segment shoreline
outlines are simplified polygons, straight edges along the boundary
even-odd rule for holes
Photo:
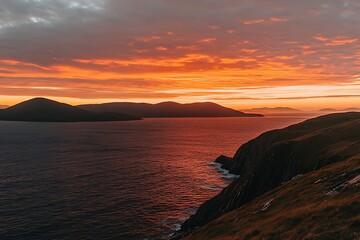
[[[351,112],[347,113],[341,113],[331,114],[309,119],[299,123],[281,129],[268,131],[240,146],[240,147],[232,159],[224,156],[220,156],[213,165],[222,169],[225,168],[226,173],[241,175],[227,187],[222,190],[219,194],[205,202],[199,207],[198,211],[182,224],[181,229],[174,235],[172,239],[179,239],[192,233],[194,229],[205,226],[210,222],[264,194],[268,191],[283,185],[284,182],[291,182],[297,179],[297,177],[328,165],[332,163],[334,158],[338,161],[345,157],[330,157],[324,154],[324,159],[318,160],[323,162],[320,164],[314,160],[317,152],[321,153],[322,149],[333,144],[347,143],[347,141],[353,141],[358,142],[356,132],[346,130],[352,127],[356,129],[357,121],[360,117],[360,112]],[[332,139],[326,138],[322,139],[322,135],[330,133],[328,132],[334,132]],[[345,156],[351,156],[351,152],[356,155],[356,146],[355,149],[347,151]],[[313,167],[309,167],[300,165],[301,161],[307,161]],[[340,149],[338,154],[344,155],[344,149]],[[322,144],[321,147],[314,148],[317,144]],[[314,137],[311,132],[316,132]],[[314,149],[310,152],[308,148]],[[308,156],[304,159],[302,155]],[[255,176],[262,176],[260,179]],[[291,162],[286,160],[291,158]],[[278,169],[273,169],[276,165]],[[294,140],[299,138],[303,140]],[[346,144],[347,148],[351,147]]]

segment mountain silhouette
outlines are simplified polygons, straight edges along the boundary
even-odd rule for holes
[[[304,112],[301,110],[288,107],[275,107],[271,108],[265,107],[261,107],[263,108],[257,108],[247,109],[243,111],[250,112],[267,112],[274,113],[299,113]]]
[[[166,102],[155,104],[142,103],[120,102],[113,102],[115,103],[93,104],[87,105],[83,105],[77,106],[85,110],[96,112],[102,112],[106,111],[115,112],[120,112],[128,114],[142,117],[147,118],[165,118],[188,117],[261,117],[264,115],[258,114],[249,114],[229,108],[224,107],[220,105],[210,102],[194,103],[186,104],[182,104],[174,102]]]
[[[335,112],[339,111],[339,110],[332,108],[324,108],[317,111],[322,112]]]
[[[360,111],[360,108],[356,107],[352,107],[344,109],[341,111]]]
[[[360,108],[354,107],[350,107],[348,108],[342,109],[326,108],[318,110],[320,112],[329,112],[327,113],[334,112],[359,112],[360,110]]]
[[[305,113],[301,110],[288,107],[275,107],[271,108],[267,107],[263,107],[259,108],[254,108],[242,110],[245,112],[252,113],[258,113],[266,115],[302,115]]]
[[[13,106],[6,109],[0,110],[0,120],[13,121],[21,121],[44,122],[77,122],[100,121],[114,121],[137,120],[141,119],[138,117],[132,116],[120,113],[104,112],[99,113],[95,113],[76,107],[44,98],[36,98],[23,102]]]

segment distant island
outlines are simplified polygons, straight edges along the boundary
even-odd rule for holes
[[[78,107],[88,111],[97,112],[117,112],[132,115],[138,116],[144,118],[167,118],[190,117],[262,117],[262,114],[252,113],[246,113],[222,106],[218,104],[210,102],[194,103],[186,104],[182,104],[174,102],[166,102],[155,104],[142,103],[122,102],[116,102],[112,103],[96,104],[83,105],[79,105]]]
[[[360,147],[360,112],[349,112],[332,114],[318,117],[278,130],[269,131],[242,145],[233,157],[220,156],[216,161],[232,173],[240,176],[235,180],[218,195],[202,204],[196,213],[183,223],[180,231],[175,235],[174,239],[288,239],[359,239],[359,219]]]
[[[317,111],[321,112],[336,112],[339,110],[332,108],[324,108]]]
[[[88,122],[111,121],[121,121],[140,120],[143,118],[166,118],[189,117],[261,117],[264,115],[258,114],[249,114],[231,109],[211,102],[201,103],[182,104],[173,102],[166,102],[157,104],[137,103],[111,103],[84,105],[74,106],[67,104],[44,98],[35,98],[4,109],[0,109],[0,120],[5,121],[20,121],[43,122]]]
[[[353,111],[357,112],[360,111],[360,108],[356,107],[349,107],[351,108],[347,108],[340,111]]]
[[[58,102],[44,98],[35,98],[2,110],[0,110],[0,120],[11,121],[19,121],[42,122],[87,122],[110,121],[119,121],[138,120],[142,119],[138,117],[125,114],[109,112],[94,113],[83,109],[66,104]]]
[[[301,114],[305,113],[301,110],[288,107],[275,107],[271,108],[267,107],[264,107],[260,108],[256,108],[246,109],[243,111],[251,113],[255,112],[267,115],[288,115],[297,114]]]
[[[353,112],[360,111],[360,108],[355,107],[352,107],[348,108],[342,109],[326,108],[318,110],[320,112],[330,113],[335,112]]]

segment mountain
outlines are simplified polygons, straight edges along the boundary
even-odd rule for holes
[[[320,112],[338,112],[339,110],[332,108],[326,108],[318,110]]]
[[[359,112],[360,110],[360,108],[355,107],[352,107],[348,108],[342,109],[326,108],[318,110],[320,112],[334,113],[337,112]]]
[[[187,117],[261,117],[261,114],[249,114],[231,109],[232,108],[227,108],[217,104],[209,102],[199,103],[184,104],[180,104],[175,102],[165,102],[157,104],[137,103],[121,102],[115,103],[94,104],[90,105],[83,105],[77,106],[86,110],[96,112],[108,111],[115,112],[120,112],[128,114],[142,117],[147,118],[164,118]]]
[[[261,108],[257,108],[245,109],[244,112],[248,112],[250,113],[254,112],[263,114],[268,115],[284,115],[301,114],[305,113],[301,110],[288,107],[276,107],[272,108],[265,107]]]
[[[197,238],[196,232],[190,239],[207,239],[224,234],[242,234],[240,229],[234,228],[221,221],[221,216],[233,210],[237,213],[241,214],[258,205],[260,200],[265,211],[273,198],[273,204],[279,204],[277,209],[285,212],[276,212],[280,215],[279,219],[265,212],[255,215],[258,211],[251,212],[244,216],[240,215],[236,218],[245,226],[250,226],[254,227],[253,237],[260,234],[264,231],[273,231],[275,235],[271,238],[271,234],[266,238],[256,238],[259,239],[301,239],[297,237],[282,238],[276,235],[286,227],[272,230],[271,226],[279,225],[283,219],[293,215],[294,219],[290,227],[297,227],[301,223],[305,213],[311,214],[307,211],[317,211],[305,208],[307,204],[316,210],[317,206],[303,200],[304,209],[295,209],[301,203],[299,198],[293,198],[296,194],[308,198],[312,196],[313,181],[306,181],[307,177],[312,180],[311,176],[323,176],[321,170],[324,166],[334,167],[334,171],[343,177],[339,181],[335,180],[331,174],[327,175],[326,188],[337,190],[336,184],[346,181],[352,181],[352,177],[359,178],[358,162],[360,151],[360,113],[350,113],[336,113],[315,118],[281,129],[267,132],[241,146],[232,158],[222,156],[215,160],[232,173],[241,176],[235,180],[218,195],[202,204],[196,213],[183,223],[178,236],[185,234],[198,227],[203,226],[211,222],[224,229],[216,234],[210,229],[209,225],[199,229],[200,234],[209,234],[207,238]],[[350,216],[348,211],[341,212],[322,201],[327,200],[326,194],[321,191],[318,201],[322,202],[322,206],[317,209],[322,214],[323,208],[339,215]],[[300,188],[286,188],[282,184],[302,175],[306,176]],[[337,172],[335,163],[339,164],[339,169],[349,164],[357,169],[348,169],[345,174]],[[330,221],[325,215],[312,215],[312,221]],[[345,195],[341,196],[351,203],[350,208],[359,207],[358,203],[354,206],[353,199]],[[270,227],[258,225],[262,230],[255,229],[256,223],[263,221],[268,223]],[[359,219],[353,223],[355,227],[359,227]],[[246,237],[238,239],[251,239],[251,235]],[[292,199],[289,206],[285,201]],[[282,190],[277,196],[276,189]],[[298,210],[291,213],[290,208]],[[289,215],[284,214],[289,210]],[[322,188],[326,186],[321,183]]]
[[[356,112],[360,111],[360,108],[354,107],[350,107],[352,108],[348,108],[341,110],[343,111],[347,111],[347,112],[351,111],[355,111],[353,112],[358,111]]]
[[[113,121],[136,120],[140,120],[140,118],[124,114],[107,112],[97,113],[90,112],[77,107],[76,107],[44,98],[36,98],[23,102],[13,106],[6,109],[0,110],[0,120],[13,121],[21,121],[44,122],[77,122],[100,121]]]

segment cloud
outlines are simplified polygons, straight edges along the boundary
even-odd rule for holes
[[[253,24],[257,24],[265,22],[265,20],[263,19],[255,19],[257,20],[253,20],[245,21],[244,24],[247,25]]]
[[[335,36],[335,37],[331,39],[332,38],[327,38],[320,35],[316,35],[318,36],[315,36],[315,39],[326,43],[324,44],[327,46],[338,46],[346,44],[351,44],[357,42],[359,39],[351,37],[345,36]]]
[[[354,0],[306,0],[302,1],[278,0],[272,1],[258,0],[246,1],[226,0],[222,1],[208,0],[155,0],[151,1],[129,0],[2,0],[0,7],[0,78],[1,86],[0,95],[8,94],[25,95],[28,88],[29,93],[62,95],[81,98],[90,96],[100,98],[123,96],[140,98],[159,97],[158,91],[175,90],[179,95],[171,94],[173,98],[182,98],[181,89],[196,88],[208,93],[201,97],[212,99],[211,90],[260,86],[279,87],[284,86],[293,87],[307,85],[319,86],[351,84],[359,80],[360,70],[360,51],[358,41],[360,34],[357,28],[360,24],[360,5]],[[340,88],[344,96],[349,94],[349,89]],[[304,89],[306,96],[315,96],[307,94],[311,89]],[[103,93],[95,89],[99,87],[104,88]],[[277,98],[279,93],[275,91],[273,98]],[[187,97],[196,100],[196,95]],[[108,95],[109,91],[118,92]]]

